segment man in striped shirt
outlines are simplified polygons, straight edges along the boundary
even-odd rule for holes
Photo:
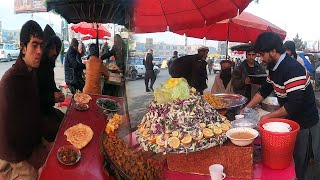
[[[304,178],[310,159],[313,154],[316,165],[320,167],[320,128],[319,117],[315,102],[315,98],[309,76],[305,69],[301,64],[286,53],[282,41],[279,36],[271,32],[267,32],[261,34],[256,41],[255,45],[255,49],[260,55],[261,60],[266,63],[269,71],[269,75],[266,82],[259,91],[246,106],[249,108],[253,107],[259,103],[270,94],[274,90],[281,108],[275,111],[261,117],[261,120],[280,117],[284,117],[296,121],[300,126],[300,130],[297,136],[294,153],[295,169],[297,177],[299,180]]]

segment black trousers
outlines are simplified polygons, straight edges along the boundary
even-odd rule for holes
[[[294,152],[294,158],[296,175],[298,179],[299,180],[304,180],[309,163],[310,159],[313,157],[315,165],[319,170],[320,166],[320,122],[317,123],[317,124],[310,128],[306,129],[300,129],[300,130],[297,135]]]
[[[153,70],[146,70],[145,77],[145,83],[146,89],[150,88],[148,87],[153,88],[153,86],[155,82],[156,78],[155,74]],[[150,86],[148,86],[149,84],[149,78],[151,81]]]
[[[53,108],[48,111],[49,112],[43,113],[41,114],[42,124],[42,136],[49,142],[53,142],[59,129],[61,122],[62,121],[64,117],[64,113],[59,110],[55,108]]]

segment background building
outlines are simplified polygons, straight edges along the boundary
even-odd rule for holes
[[[195,54],[197,53],[197,49],[201,46],[199,45],[181,45],[171,44],[167,44],[163,42],[159,43],[155,43],[153,42],[153,38],[146,38],[146,43],[139,42],[135,42],[135,52],[146,52],[149,48],[153,49],[154,57],[158,57],[165,58],[167,59],[172,57],[174,51],[178,51],[178,54]],[[209,54],[214,53],[218,52],[217,51],[215,47],[209,47]]]

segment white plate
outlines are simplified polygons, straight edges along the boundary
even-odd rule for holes
[[[288,123],[280,122],[269,122],[262,125],[262,127],[266,130],[273,132],[290,132],[292,128],[291,127]]]

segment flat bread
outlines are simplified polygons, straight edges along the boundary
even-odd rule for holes
[[[76,102],[86,104],[92,99],[91,96],[87,95],[89,94],[81,93],[77,93],[74,95],[74,99]]]
[[[91,128],[88,126],[81,123],[78,124],[73,126],[67,129],[64,133],[67,137],[67,141],[69,142],[74,146],[79,149],[81,149],[87,145],[91,140],[94,134]]]

